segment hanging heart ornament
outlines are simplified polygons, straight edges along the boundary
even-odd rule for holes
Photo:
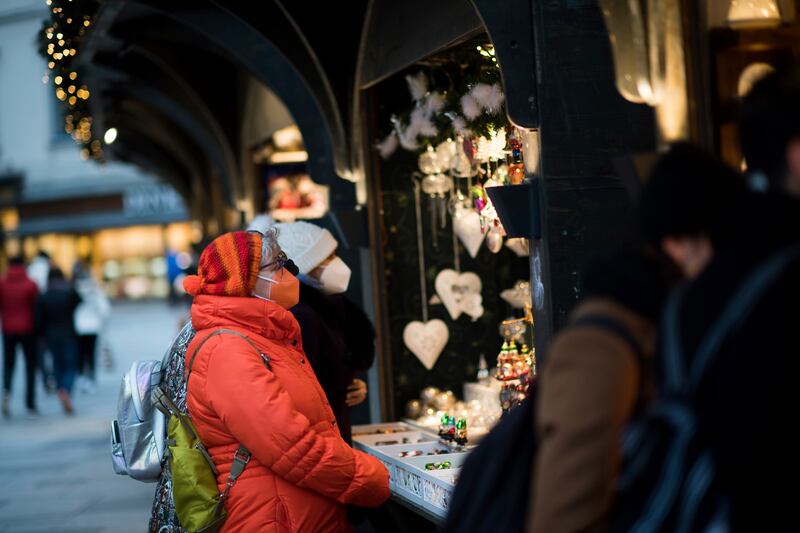
[[[453,223],[455,233],[464,246],[471,257],[475,258],[484,239],[485,235],[481,227],[481,216],[474,210],[461,206],[457,206],[454,211]]]
[[[432,319],[427,322],[413,321],[406,325],[403,334],[403,339],[406,346],[420,361],[430,371],[435,364],[449,339],[449,331],[447,325],[441,319]]]
[[[451,269],[445,269],[438,274],[435,281],[435,288],[445,307],[453,320],[457,319],[463,312],[475,320],[484,314],[481,295],[482,283],[480,277],[472,272],[459,273]]]

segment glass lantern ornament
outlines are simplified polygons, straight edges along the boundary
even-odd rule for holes
[[[439,173],[427,175],[423,178],[421,183],[423,192],[433,197],[444,198],[447,193],[453,189],[453,180],[449,176]]]
[[[418,165],[421,172],[426,175],[437,174],[444,170],[437,154],[433,147],[429,145],[425,151],[418,157]]]
[[[441,143],[436,147],[435,151],[441,171],[448,171],[452,169],[454,164],[457,162],[457,147],[456,142],[451,139],[447,139]]]

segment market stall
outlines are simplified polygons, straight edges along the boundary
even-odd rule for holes
[[[390,378],[395,422],[354,427],[354,446],[379,458],[389,470],[393,499],[437,524],[444,518],[465,457],[503,414],[524,399],[535,382],[536,354],[533,305],[543,294],[540,277],[531,278],[530,238],[538,236],[530,224],[539,149],[537,132],[514,125],[507,117],[505,92],[494,46],[486,34],[478,34],[461,43],[436,52],[381,82],[370,93],[378,103],[375,156],[379,183],[383,245],[380,258],[384,264],[388,328]]]

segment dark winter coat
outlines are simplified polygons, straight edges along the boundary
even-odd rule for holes
[[[796,485],[800,475],[800,438],[794,427],[800,402],[797,391],[800,377],[800,352],[797,331],[800,324],[800,262],[796,262],[766,292],[741,326],[726,339],[707,378],[701,385],[697,399],[701,423],[712,448],[722,489],[730,496],[735,531],[782,531],[799,528],[796,513]],[[752,199],[736,211],[737,215],[714,233],[715,257],[704,272],[689,286],[681,311],[682,344],[689,360],[704,336],[747,275],[768,256],[789,245],[800,243],[800,203],[785,198],[760,196]]]
[[[351,426],[349,408],[345,402],[348,387],[352,382],[357,372],[366,370],[373,364],[375,353],[375,332],[372,324],[363,311],[343,295],[326,296],[320,291],[304,283],[300,283],[300,303],[290,310],[300,324],[304,350],[325,393],[335,415],[343,439],[349,443],[351,439]]]
[[[24,266],[18,265],[11,265],[6,276],[0,280],[0,318],[2,318],[2,329],[5,334],[27,335],[34,332],[34,312],[38,291],[37,285],[27,276]]]
[[[36,318],[37,332],[44,335],[50,342],[61,342],[68,339],[76,338],[76,332],[74,324],[74,318],[75,310],[82,301],[76,290],[68,283],[64,281],[51,281],[46,292],[38,299],[36,309]]]

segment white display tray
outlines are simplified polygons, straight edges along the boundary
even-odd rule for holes
[[[438,442],[438,438],[435,434],[425,431],[413,431],[404,433],[353,436],[353,442],[355,447],[378,458],[385,466],[389,472],[392,493],[402,497],[409,502],[422,508],[435,516],[443,519],[447,513],[458,473],[467,455],[467,451],[433,455],[424,455],[413,457],[398,457],[399,452],[415,449],[419,449],[425,452],[448,447]],[[420,436],[425,440],[415,444],[406,444],[374,446],[374,442],[405,435]],[[425,463],[438,463],[449,460],[453,468],[442,470],[425,470]],[[360,431],[366,426],[353,426],[354,434]]]

